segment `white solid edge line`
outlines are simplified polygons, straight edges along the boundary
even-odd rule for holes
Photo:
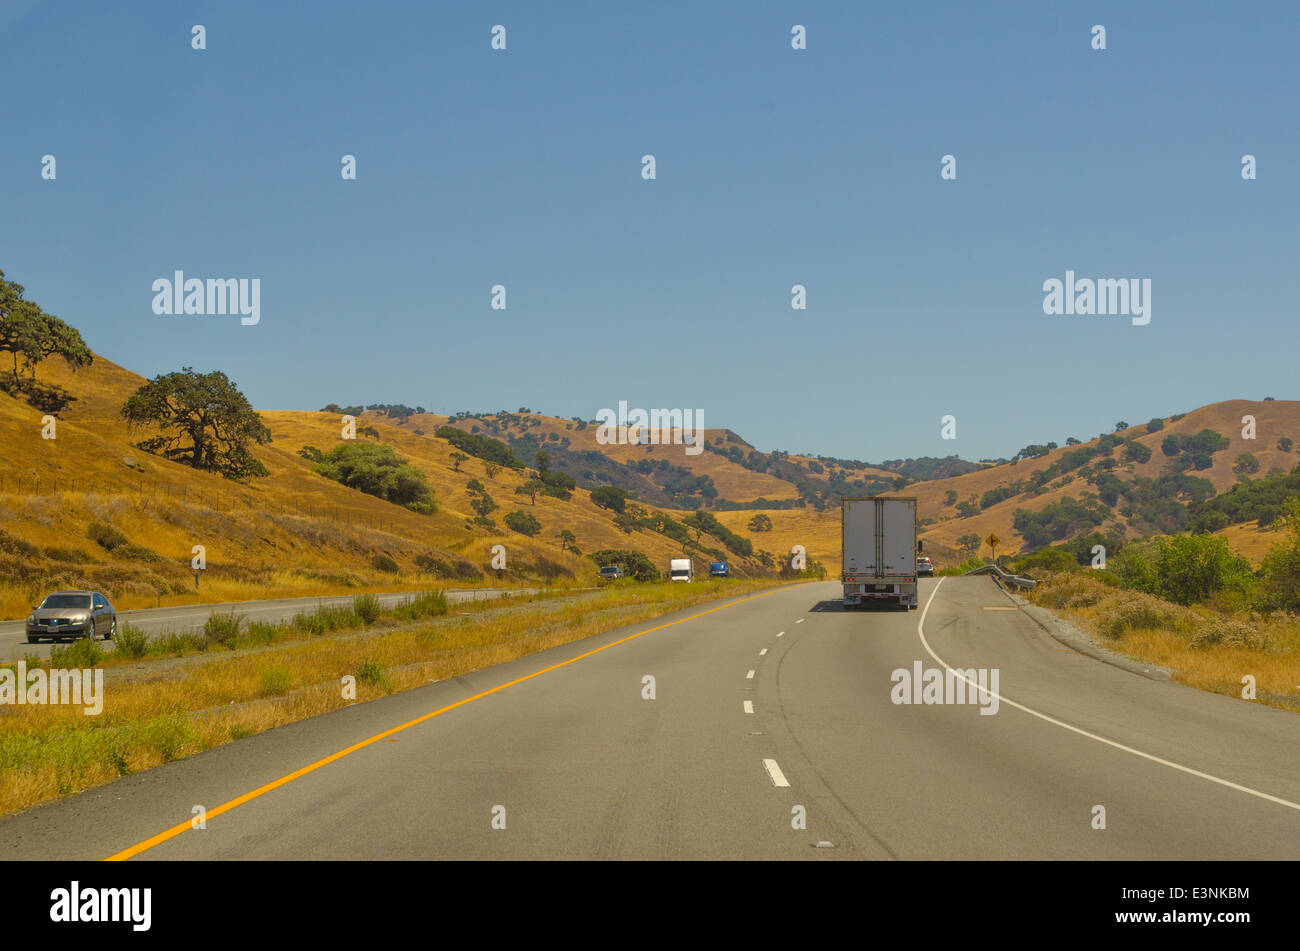
[[[778,787],[789,787],[789,783],[780,769],[778,763],[773,759],[764,759],[763,764],[769,775],[774,785]]]
[[[1098,742],[1150,761],[1258,798],[1300,811],[1300,804],[1161,758],[1064,722],[1009,699],[970,680],[953,668],[932,649],[925,637],[923,625],[930,606],[944,578],[939,578],[918,619],[917,632],[923,647],[947,671],[986,695],[996,697],[999,701],[1045,721]]]
[[[746,679],[753,679],[756,671],[751,669],[747,672]]]
[[[749,714],[753,714],[754,711],[753,706],[753,702],[749,700],[745,700],[743,703],[743,707],[744,713]]]

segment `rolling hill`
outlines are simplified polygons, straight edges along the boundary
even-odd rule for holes
[[[84,585],[111,590],[122,607],[488,581],[491,577],[591,584],[597,565],[583,554],[609,548],[642,551],[661,569],[685,548],[700,561],[727,556],[738,575],[772,573],[798,544],[833,573],[839,562],[838,496],[896,492],[918,496],[925,550],[942,566],[970,553],[970,540],[997,533],[1007,554],[1096,531],[1128,538],[1181,530],[1192,501],[1226,491],[1241,478],[1290,469],[1300,460],[1288,439],[1300,441],[1300,402],[1230,400],[1069,446],[1037,447],[1009,462],[975,463],[957,458],[885,461],[875,464],[756,449],[729,429],[707,429],[704,452],[688,456],[680,445],[601,444],[593,423],[529,412],[456,415],[363,411],[358,424],[424,472],[438,502],[435,514],[423,515],[337,484],[314,471],[303,447],[331,448],[341,440],[339,412],[259,411],[273,441],[254,450],[271,474],[240,485],[143,452],[120,415],[121,404],[145,379],[101,357],[75,373],[56,359],[40,363],[39,380],[65,388],[74,399],[59,415],[56,438],[42,439],[42,412],[0,392],[0,499],[0,614],[17,617],[44,589]],[[482,459],[465,457],[437,430],[447,426],[502,441],[522,462],[535,466],[544,448],[552,471],[571,475],[579,487],[567,498],[516,493],[534,473],[506,467],[489,475]],[[1255,561],[1269,544],[1269,531],[1236,524],[1222,533]],[[620,526],[613,511],[592,501],[592,489],[621,488],[633,501]],[[535,516],[541,529],[531,538],[502,525],[511,510]],[[194,545],[206,548],[207,566],[197,590],[189,562]],[[709,510],[723,529],[685,526],[695,509]],[[500,575],[489,568],[495,545],[506,545],[508,568]],[[486,492],[497,505],[485,525],[473,508]],[[1257,439],[1243,438],[1242,416],[1254,415]],[[571,531],[578,554],[559,535]]]

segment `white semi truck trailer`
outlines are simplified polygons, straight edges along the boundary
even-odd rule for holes
[[[918,604],[916,557],[919,547],[916,536],[916,497],[867,496],[842,498],[842,564],[843,602],[846,607],[859,605],[868,601],[890,602],[914,610]]]

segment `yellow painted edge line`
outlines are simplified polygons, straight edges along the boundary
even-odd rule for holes
[[[744,598],[633,634],[545,668],[448,705],[363,740],[205,812],[205,820],[221,815],[372,744],[452,710],[622,644],[650,633],[711,614],[729,607],[788,589],[793,586],[783,586]],[[103,861],[123,861],[134,857],[191,829],[192,820],[188,820],[108,857]]]

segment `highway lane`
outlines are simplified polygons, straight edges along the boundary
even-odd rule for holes
[[[345,606],[351,604],[354,595],[338,596],[293,598],[167,607],[121,611],[117,614],[119,626],[128,621],[152,636],[163,632],[184,633],[202,630],[209,615],[233,610],[251,620],[274,623],[291,620],[298,612],[315,610],[319,606]],[[31,652],[45,658],[49,656],[51,642],[43,640],[36,644],[29,644],[26,639],[25,620],[0,622],[0,659],[16,660]],[[537,588],[483,588],[479,589],[448,589],[446,593],[450,604],[499,597],[504,590],[519,594],[535,593]],[[415,592],[376,594],[382,606],[389,608],[413,596]],[[106,650],[112,651],[113,641],[99,641]]]
[[[129,850],[143,859],[302,858],[758,858],[801,859],[1062,858],[1191,859],[1300,858],[1300,719],[1290,713],[1151,680],[1077,654],[1047,636],[987,578],[922,581],[923,612],[843,611],[833,583],[788,587],[709,612],[699,607],[449,681],[279,728],[0,822],[0,848],[5,858],[102,858]],[[997,668],[997,713],[981,714],[981,704],[895,704],[893,673],[925,667]],[[459,703],[284,783],[284,776],[373,736]],[[188,828],[195,804],[210,810],[206,829]],[[210,811],[269,784],[270,788],[219,815]],[[655,699],[644,699],[646,676],[654,677]],[[1105,829],[1093,828],[1098,805],[1105,808]]]

